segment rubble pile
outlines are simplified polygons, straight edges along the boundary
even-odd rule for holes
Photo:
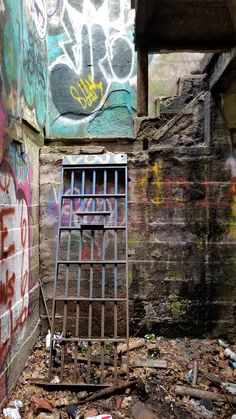
[[[236,418],[236,345],[229,345],[222,340],[177,339],[173,340],[157,337],[153,334],[149,334],[143,339],[130,338],[129,368],[131,376],[127,376],[126,361],[126,348],[118,346],[118,352],[123,353],[122,362],[119,369],[118,384],[94,391],[87,391],[86,386],[82,391],[57,390],[56,384],[60,383],[60,366],[55,363],[53,371],[54,377],[51,383],[56,383],[49,390],[34,383],[47,380],[48,374],[48,354],[43,337],[38,340],[14,391],[0,414],[2,418],[49,419],[64,419],[68,418],[83,419],[133,419],[216,418]],[[99,383],[99,368],[95,363],[93,370],[95,382]],[[113,377],[112,363],[106,367],[107,376]],[[81,371],[87,368],[84,363]],[[74,365],[71,363],[72,375]],[[95,350],[94,356],[99,357]],[[83,355],[83,347],[80,354]]]

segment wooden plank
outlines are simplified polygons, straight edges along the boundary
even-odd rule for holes
[[[206,399],[218,402],[223,402],[227,403],[236,404],[236,396],[231,396],[227,394],[222,394],[222,393],[206,391],[187,387],[181,386],[176,386],[175,389],[176,395],[180,396],[187,395],[194,398],[201,399]]]
[[[144,367],[149,368],[163,368],[163,369],[167,368],[167,361],[162,359],[142,359],[132,362],[131,366],[133,367],[142,368]]]
[[[137,115],[140,117],[149,115],[148,114],[148,53],[146,50],[140,49],[138,51],[138,59],[137,80]]]
[[[145,346],[146,344],[145,339],[140,339],[138,340],[133,342],[129,342],[129,347],[127,347],[127,344],[122,344],[118,345],[118,346],[117,350],[118,354],[123,354],[127,352],[128,350],[131,351],[137,349],[138,349]]]

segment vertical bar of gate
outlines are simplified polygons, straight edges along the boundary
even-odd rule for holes
[[[52,372],[52,354],[54,342],[53,340],[55,331],[55,320],[56,304],[56,300],[55,300],[57,288],[58,268],[59,268],[58,261],[59,250],[60,246],[61,232],[61,217],[63,202],[62,193],[63,195],[64,173],[64,169],[62,166],[62,174],[61,187],[60,191],[58,195],[58,221],[57,234],[56,255],[55,271],[53,295],[54,295],[53,299],[52,308],[52,320],[51,325],[52,323],[51,334],[50,348],[49,363],[49,380],[51,380]]]
[[[118,321],[117,316],[117,286],[118,279],[117,270],[118,250],[117,232],[117,228],[114,229],[114,263],[115,261],[114,268],[114,339],[117,339],[117,325]],[[114,187],[115,198],[114,217],[114,221],[115,227],[117,226],[118,220],[118,196],[117,198],[118,190],[118,171],[116,168],[115,172]],[[114,384],[117,385],[117,344],[115,341],[114,346]]]
[[[105,332],[104,328],[105,318],[105,303],[106,302],[102,301],[101,306],[101,338],[104,338],[104,334]],[[102,341],[101,344],[101,385],[104,381],[104,341]],[[105,295],[106,275],[106,271],[105,264],[103,264],[102,267],[102,298],[105,299]],[[106,231],[104,228],[102,235],[103,233],[102,240],[102,259],[104,262],[105,258],[106,234]],[[107,193],[107,171],[105,168],[104,172],[103,187],[103,192],[105,196]],[[103,203],[103,207],[104,213],[106,210],[106,197],[104,197]]]
[[[88,338],[91,339],[92,337],[92,312],[93,308],[92,304],[93,292],[93,287],[94,265],[94,229],[91,229],[91,255],[90,274],[89,295],[89,310],[88,331]],[[87,362],[88,372],[87,370],[88,383],[90,383],[91,369],[91,340],[89,340],[88,343],[88,364]],[[93,170],[92,183],[92,195],[95,195],[96,191],[96,172],[97,171]],[[92,196],[92,212],[96,211],[95,210],[95,202],[96,198]]]
[[[75,337],[77,338],[79,337],[79,333],[80,311],[80,302],[76,300],[76,314],[75,333]],[[77,285],[77,290],[76,295],[79,299],[81,292],[81,265],[79,262],[78,266]],[[78,341],[75,345],[74,373],[75,379],[76,381],[77,379],[77,371],[78,345]],[[79,241],[78,258],[78,262],[82,261],[81,260],[82,254],[82,230],[79,230]],[[81,175],[81,185],[80,192],[82,196],[85,192],[85,172],[86,171],[82,170]],[[84,211],[84,198],[81,198],[80,201],[80,206],[79,204],[80,211]]]
[[[70,263],[69,265],[70,260],[71,240],[71,235],[72,233],[70,228],[72,225],[73,202],[73,198],[71,197],[70,200],[69,211],[69,224],[67,248],[67,252],[66,261],[67,261],[66,268],[66,272],[65,293],[65,298],[68,298],[69,276],[70,274]],[[66,330],[68,311],[68,301],[64,299],[63,325],[62,335],[64,338],[66,334]],[[66,343],[64,343],[62,348],[61,355],[61,381],[63,381],[64,370],[64,366],[65,352]],[[71,171],[70,172],[70,193],[71,195],[72,196],[74,191],[74,170],[73,170]]]
[[[126,165],[125,172],[125,222],[126,228],[125,232],[126,236],[126,249],[125,253],[126,253],[125,257],[126,263],[126,329],[127,349],[127,376],[129,379],[129,288],[128,267],[128,168]]]

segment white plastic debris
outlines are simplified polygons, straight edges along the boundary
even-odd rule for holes
[[[224,348],[228,348],[229,345],[227,344],[228,343],[221,339],[218,339],[218,342],[220,346]]]
[[[6,417],[14,419],[21,419],[21,416],[17,408],[7,408],[3,409],[4,418],[5,417]]]
[[[228,391],[231,394],[236,395],[236,385],[235,383],[225,382],[221,384],[221,387],[225,389],[224,390]]]
[[[14,404],[16,409],[21,409],[23,406],[23,402],[21,400],[17,399],[15,401],[14,399]]]
[[[51,382],[52,384],[56,384],[60,383],[60,380],[58,376],[55,376]]]
[[[50,350],[51,340],[51,334],[50,330],[48,330],[48,334],[46,336],[46,350],[48,351]]]
[[[228,348],[226,348],[224,352],[224,354],[226,358],[230,358],[232,361],[236,361],[236,353]]]

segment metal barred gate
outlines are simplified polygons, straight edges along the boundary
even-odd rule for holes
[[[58,375],[61,384],[84,386],[106,386],[118,383],[120,361],[118,351],[118,343],[128,343],[129,335],[128,277],[127,210],[128,206],[127,185],[127,156],[123,154],[104,154],[102,155],[73,155],[64,157],[62,164],[62,183],[59,212],[56,259],[52,313],[51,347],[49,361],[49,380]],[[62,313],[62,321],[58,325],[58,313]],[[128,377],[129,371],[127,350],[126,364]]]

